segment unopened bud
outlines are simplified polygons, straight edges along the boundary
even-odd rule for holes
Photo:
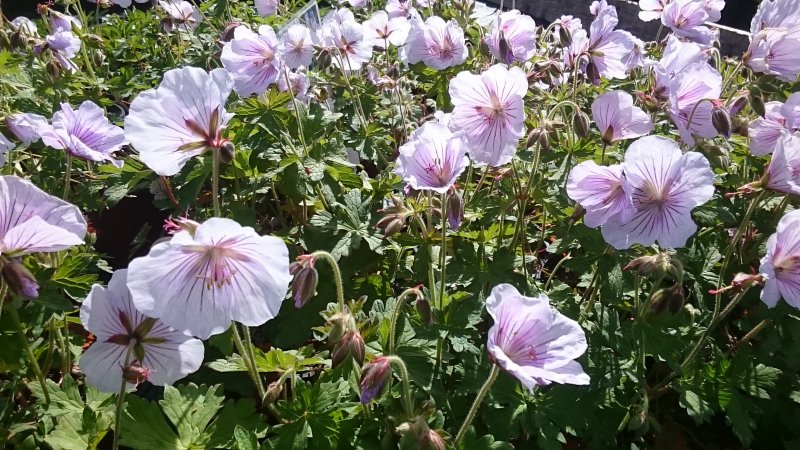
[[[315,294],[318,281],[318,273],[314,266],[315,262],[315,258],[311,255],[301,255],[296,262],[292,263],[289,270],[293,278],[291,288],[293,300],[296,308],[302,308]]]
[[[501,28],[499,33],[498,46],[501,61],[506,64],[511,64],[514,60],[514,56],[513,51]]]
[[[348,311],[344,311],[335,314],[328,319],[328,323],[330,324],[330,329],[328,333],[328,343],[335,346],[345,333],[356,329],[356,325],[354,317]]]
[[[220,35],[220,40],[222,43],[231,41],[234,37],[235,29],[243,24],[240,22],[233,22],[226,24],[226,26]]]
[[[650,309],[655,314],[659,314],[667,310],[669,310],[673,315],[679,312],[684,302],[684,298],[683,287],[679,282],[670,287],[658,290],[651,298]]]
[[[100,67],[101,66],[105,63],[106,57],[104,52],[103,51],[99,49],[95,49],[95,50],[92,54],[92,56],[93,62],[96,67]]]
[[[428,299],[420,297],[416,300],[415,305],[416,309],[419,314],[422,321],[425,324],[429,327],[433,325],[433,315],[431,305]]]
[[[226,141],[219,147],[220,157],[220,161],[228,165],[233,159],[235,155],[235,148],[234,144],[230,141]]]
[[[478,49],[480,54],[485,57],[491,57],[491,51],[485,39],[481,39],[479,43]]]
[[[335,368],[345,361],[350,355],[359,366],[363,363],[365,355],[365,344],[363,338],[357,330],[353,330],[344,334],[340,340],[335,345],[331,355],[332,363],[332,367]]]
[[[596,66],[592,60],[586,66],[586,75],[589,80],[593,85],[598,86],[600,85],[600,75],[598,70]]]
[[[570,45],[572,37],[571,38],[571,33],[569,29],[563,26],[558,26],[558,35],[560,44],[564,47],[566,47]]]
[[[283,383],[271,382],[268,386],[264,395],[263,402],[267,404],[274,404],[280,397],[283,391]]]
[[[33,299],[38,298],[38,292],[39,286],[35,278],[27,268],[21,263],[15,260],[4,262],[1,273],[4,279],[13,292],[23,297]]]
[[[360,383],[359,383],[361,393],[360,398],[361,404],[367,404],[381,395],[386,386],[391,374],[391,361],[386,357],[378,357],[370,362],[363,368]]]
[[[727,149],[719,145],[703,143],[700,147],[703,152],[714,167],[718,167],[723,169],[727,169],[731,163],[730,155]]]
[[[765,105],[762,97],[761,90],[754,86],[751,86],[750,93],[748,98],[751,109],[757,114],[762,117],[766,116],[765,115]]]
[[[727,108],[723,105],[715,105],[711,114],[712,124],[719,134],[720,134],[726,138],[730,138],[732,130],[732,121]]]
[[[588,138],[590,131],[590,119],[587,114],[582,111],[577,111],[573,116],[572,121],[573,129],[575,133],[579,138],[584,139]]]
[[[134,360],[135,361],[127,366],[123,367],[122,372],[122,376],[126,382],[130,384],[137,385],[143,382],[148,380],[153,370],[142,366],[138,361]]]
[[[747,104],[748,98],[744,95],[739,95],[730,105],[729,110],[729,114],[731,118],[736,117]]]
[[[458,190],[452,188],[447,199],[447,218],[449,226],[452,230],[457,230],[464,218],[464,210],[465,206],[463,198]]]
[[[446,450],[447,446],[443,438],[435,430],[428,429],[420,435],[418,450]]]
[[[388,70],[387,72],[387,76],[394,80],[398,79],[400,75],[400,71],[399,68],[397,64],[393,64]]]
[[[332,60],[331,51],[327,49],[321,49],[317,54],[314,60],[314,64],[322,70],[328,68],[331,64]]]
[[[749,137],[749,120],[743,117],[734,117],[733,122],[732,133],[734,133],[744,137]]]
[[[53,80],[57,79],[60,75],[61,71],[61,67],[59,65],[55,60],[50,60],[46,65],[46,69],[47,73],[51,76]]]
[[[547,151],[551,149],[550,141],[550,137],[548,132],[544,130],[542,130],[538,137],[538,142],[542,150]]]

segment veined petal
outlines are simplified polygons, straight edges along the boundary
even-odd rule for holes
[[[40,218],[49,224],[59,227],[73,234],[82,240],[86,234],[87,224],[80,210],[75,206],[44,192],[30,182],[14,176],[1,176],[0,182],[0,236],[5,236],[11,229],[35,216]]]
[[[55,252],[67,249],[73,246],[83,243],[83,239],[60,227],[48,223],[39,216],[34,216],[25,222],[17,225],[8,231],[2,241],[3,253],[20,254],[39,252]]]

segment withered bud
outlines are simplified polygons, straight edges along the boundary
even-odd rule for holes
[[[753,274],[737,273],[732,281],[732,285],[735,289],[740,290],[750,287],[754,285],[763,285],[764,278],[762,274]]]
[[[572,37],[569,29],[563,26],[558,26],[558,35],[560,44],[564,47],[566,47],[570,45]]]
[[[720,134],[726,138],[730,138],[732,130],[732,122],[728,109],[723,105],[715,105],[712,109],[711,117],[713,125],[719,134]]]
[[[665,311],[669,310],[673,314],[679,312],[684,302],[684,297],[683,286],[679,283],[677,283],[668,288],[662,288],[654,293],[650,300],[650,309],[655,314],[660,314]]]
[[[418,443],[419,443],[418,449],[423,450],[446,450],[447,446],[443,438],[435,430],[428,429],[420,435]]]
[[[46,69],[47,73],[51,76],[53,80],[57,79],[60,76],[61,72],[61,68],[59,64],[54,60],[50,60],[46,65]]]
[[[723,147],[718,145],[705,143],[700,146],[703,152],[714,166],[726,169],[730,166],[731,160],[728,150]]]
[[[400,72],[399,68],[397,64],[393,64],[388,70],[387,72],[387,76],[395,80],[399,78],[400,76]]]
[[[573,116],[572,121],[573,129],[575,133],[579,138],[584,139],[588,138],[590,133],[590,119],[588,115],[582,111],[577,111]]]
[[[357,330],[351,330],[344,334],[340,340],[335,345],[331,355],[332,363],[332,367],[336,368],[351,356],[359,366],[363,363],[365,355],[365,344],[363,338]]]
[[[152,370],[148,368],[144,367],[135,359],[132,363],[127,366],[123,367],[122,376],[126,382],[130,384],[137,385],[149,379],[152,372]]]
[[[102,66],[105,62],[106,58],[105,54],[102,50],[98,49],[94,49],[96,50],[92,53],[92,59],[95,66],[98,67]]]
[[[749,137],[749,119],[742,117],[734,117],[733,122],[732,133],[734,133],[744,137]]]
[[[227,164],[231,163],[235,155],[235,148],[234,144],[230,141],[225,141],[219,148],[220,161]]]

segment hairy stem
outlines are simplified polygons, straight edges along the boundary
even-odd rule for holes
[[[118,450],[122,417],[122,413],[125,401],[125,396],[127,389],[127,381],[123,374],[115,408],[115,419],[113,437],[113,450]],[[130,359],[133,348],[133,342],[128,347],[124,361],[123,368],[128,366],[131,362]]]
[[[337,300],[340,307],[344,307],[345,302],[344,297],[343,282],[340,270],[337,262],[333,256],[329,253],[324,251],[316,251],[311,255],[315,258],[325,260],[330,266],[333,272],[336,286]]]
[[[389,341],[387,347],[387,354],[395,354],[396,327],[397,321],[404,306],[406,300],[411,294],[418,295],[419,290],[410,287],[400,294],[397,299],[390,323],[389,336]]]
[[[490,389],[499,374],[500,370],[499,366],[493,363],[492,369],[486,381],[478,393],[465,419],[453,441],[454,447],[458,448],[461,441],[464,437],[476,414],[484,398]]]
[[[37,379],[41,386],[46,403],[50,403],[50,395],[46,384],[44,375],[33,352],[27,339],[26,334],[15,306],[10,304],[9,311],[9,315],[17,330],[19,339]],[[2,288],[0,288],[0,296],[5,297],[8,289],[6,284],[2,282]]]

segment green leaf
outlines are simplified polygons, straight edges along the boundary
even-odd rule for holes
[[[186,448],[206,446],[211,436],[204,432],[220,407],[224,398],[222,394],[222,388],[219,384],[212,387],[200,386],[191,383],[177,387],[171,386],[165,386],[164,399],[159,402],[166,416],[176,428],[181,442]]]
[[[68,450],[88,450],[95,449],[109,429],[112,422],[112,418],[104,414],[99,414],[95,412],[89,407],[85,407],[81,413],[73,412],[63,416],[59,419],[55,428],[49,435],[45,437],[45,441],[54,448]]]
[[[254,444],[257,437],[262,437],[266,434],[267,426],[263,419],[263,416],[257,412],[254,400],[249,398],[236,401],[228,400],[223,407],[219,415],[214,421],[209,430],[211,437],[206,447],[215,448],[231,448],[235,445],[239,446],[240,438],[236,435],[237,430],[241,430],[252,436]]]
[[[181,450],[186,449],[177,436],[167,423],[161,411],[156,403],[152,403],[130,394],[126,400],[126,406],[121,425],[121,431],[120,442],[124,445],[136,449],[148,449]]]
[[[749,447],[754,439],[753,430],[756,424],[749,411],[751,407],[749,402],[740,395],[735,394],[728,403],[726,411],[727,418],[733,431],[742,443],[744,447]]]
[[[251,431],[249,431],[237,424],[234,430],[234,436],[236,443],[236,450],[258,450],[258,444],[256,435]]]

